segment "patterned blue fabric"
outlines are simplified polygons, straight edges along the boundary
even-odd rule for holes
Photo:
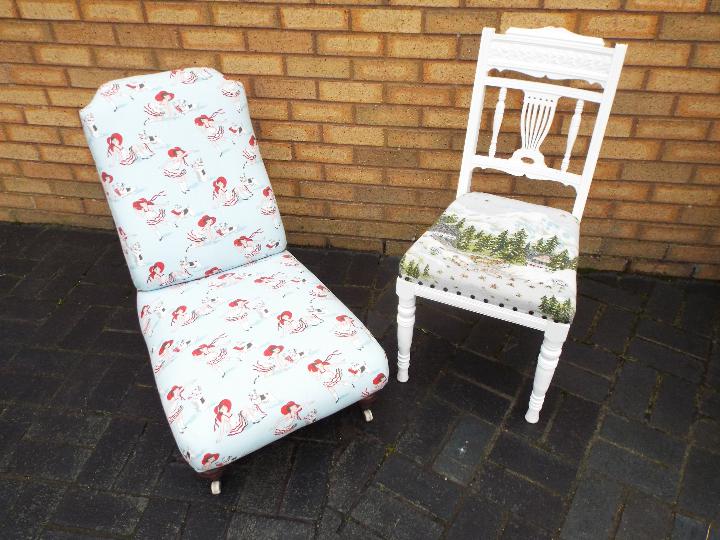
[[[198,471],[208,470],[231,462],[297,429],[335,412],[379,390],[387,382],[388,364],[383,350],[359,320],[310,272],[289,253],[285,252],[208,278],[138,294],[138,311],[164,409],[180,450],[191,465]]]
[[[205,68],[192,68],[112,81],[101,86],[90,104],[79,112],[86,136],[117,227],[134,284],[140,290],[149,290],[198,278],[218,270],[233,268],[284,250],[286,245],[285,234],[250,120],[246,95],[241,84],[227,79],[217,71]]]
[[[114,81],[104,85],[80,114],[138,294],[138,312],[164,410],[181,452],[192,467],[201,472],[221,467],[279,438],[376,392],[388,381],[388,361],[382,349],[358,319],[287,251],[283,226],[251,126],[243,87],[211,69],[193,68]]]

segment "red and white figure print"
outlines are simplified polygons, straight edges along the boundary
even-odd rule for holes
[[[239,101],[243,96],[243,89],[242,85],[238,82],[234,80],[226,78],[228,77],[223,75],[223,79],[220,86],[220,91],[222,95],[234,101]]]
[[[340,338],[346,339],[352,343],[357,349],[362,349],[367,341],[369,341],[369,335],[366,329],[357,323],[353,318],[346,314],[342,314],[335,317],[336,322],[333,331],[334,335]]]
[[[213,183],[213,192],[212,197],[216,205],[229,206],[234,206],[239,202],[240,198],[237,188],[228,188],[228,180],[223,176],[219,176]]]
[[[233,231],[235,227],[224,223],[219,223],[216,217],[205,214],[197,222],[197,227],[187,233],[187,239],[191,242],[190,247],[195,246],[200,246],[215,242],[225,237]]]
[[[101,174],[101,179],[106,197],[109,199],[121,199],[132,193],[133,189],[131,186],[128,186],[121,182],[116,181],[113,175],[103,171]]]
[[[247,259],[251,259],[261,251],[262,247],[261,243],[256,241],[254,238],[258,235],[262,233],[262,229],[257,229],[248,236],[243,235],[234,240],[234,244],[243,254]]]
[[[182,193],[189,193],[188,184],[190,179],[189,172],[192,167],[188,162],[189,153],[180,146],[175,146],[167,150],[168,160],[162,165],[162,174],[173,181],[179,186]]]
[[[167,420],[171,427],[175,427],[181,434],[186,430],[187,426],[185,419],[185,408],[183,395],[184,391],[184,387],[180,385],[173,385],[167,393],[165,397],[169,405],[170,412],[167,416]]]
[[[213,409],[214,415],[215,414],[213,428],[217,436],[215,442],[220,443],[224,437],[237,435],[243,432],[248,425],[248,422],[242,410],[238,410],[236,414],[232,412],[233,406],[231,400],[226,398],[221,400]]]
[[[133,201],[132,207],[137,214],[144,220],[146,225],[151,229],[160,242],[167,234],[167,216],[164,202],[166,195],[166,191],[161,191],[148,198],[142,197]]]
[[[254,134],[250,134],[248,142],[243,151],[243,155],[248,162],[253,162],[257,159],[258,155],[258,143],[256,138]]]
[[[123,252],[130,268],[143,267],[146,265],[142,250],[142,244],[126,233],[122,227],[118,227],[117,230]]]
[[[192,356],[200,360],[204,361],[206,365],[214,369],[219,373],[221,378],[224,378],[227,372],[224,368],[224,362],[227,358],[227,349],[219,344],[220,340],[226,337],[226,334],[221,334],[208,343],[203,343],[196,347],[192,352]]]
[[[197,127],[202,130],[205,137],[219,153],[220,157],[224,154],[223,143],[228,139],[225,128],[220,119],[220,116],[225,114],[224,109],[219,109],[208,115],[202,114],[194,118],[194,122]]]
[[[259,211],[264,215],[276,215],[278,212],[277,203],[272,189],[269,185],[263,189],[262,194],[264,198],[264,202]]]
[[[328,390],[337,404],[341,396],[339,392],[344,387],[354,387],[353,383],[348,382],[343,379],[343,371],[336,363],[340,356],[340,352],[336,350],[331,353],[324,359],[316,359],[307,365],[307,370],[317,379],[321,382],[324,387]]]
[[[241,330],[248,331],[269,316],[269,311],[262,300],[251,300],[238,298],[228,302],[228,310],[226,314],[225,320],[232,323]]]
[[[88,112],[80,115],[82,124],[85,128],[92,138],[96,138],[100,137],[100,130],[95,120],[94,114]]]
[[[187,339],[181,339],[177,340],[169,339],[162,342],[156,351],[153,347],[150,352],[151,356],[151,361],[154,373],[158,373],[165,367],[169,365],[177,358],[179,354],[186,350],[190,346],[191,341]]]
[[[97,94],[113,107],[113,113],[121,107],[134,100],[134,96],[145,88],[144,83],[132,81],[124,82],[119,82],[111,81],[100,86]]]
[[[153,101],[149,102],[145,105],[144,110],[148,117],[146,118],[145,123],[156,121],[173,119],[185,115],[195,108],[193,104],[183,100],[175,99],[175,93],[162,90],[155,94]]]
[[[380,372],[373,377],[370,388],[365,388],[362,393],[362,397],[366,398],[378,391],[382,389],[387,383],[387,377],[384,373]]]
[[[169,285],[173,282],[171,274],[165,272],[165,264],[161,261],[157,261],[148,268],[147,284],[158,285],[165,286]]]
[[[308,327],[307,322],[301,317],[294,317],[292,312],[288,310],[281,312],[276,318],[277,320],[277,327],[281,336],[286,336],[292,334],[297,334],[305,331]]]
[[[170,78],[178,81],[183,84],[194,84],[199,81],[211,79],[213,76],[213,72],[205,68],[181,68],[170,71]]]
[[[139,317],[140,325],[142,334],[147,338],[153,336],[155,330],[159,323],[164,319],[167,314],[167,310],[165,304],[161,299],[157,301],[149,304],[145,304],[140,308]]]
[[[281,418],[277,423],[273,433],[277,436],[283,436],[291,432],[297,428],[302,419],[300,416],[303,407],[294,401],[289,401],[280,407]]]

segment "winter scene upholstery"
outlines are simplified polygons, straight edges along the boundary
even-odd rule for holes
[[[469,193],[460,197],[449,206],[433,226],[416,241],[401,260],[400,275],[403,279],[494,304],[499,306],[565,323],[571,322],[575,311],[577,261],[579,245],[579,221],[569,213],[561,210],[483,193]]]
[[[265,445],[376,392],[387,383],[388,363],[384,352],[364,326],[325,286],[287,251],[283,226],[252,128],[243,86],[209,68],[191,68],[104,83],[80,116],[138,294],[138,313],[164,410],[179,447],[189,464],[200,473],[221,467]]]
[[[204,279],[138,294],[138,311],[164,409],[180,450],[194,469],[204,471],[229,463],[297,429],[335,412],[379,390],[387,383],[388,365],[384,352],[361,322],[309,271],[287,251]]]
[[[216,270],[231,268],[285,250],[286,239],[275,201],[252,128],[245,91],[240,83],[229,80],[212,68],[190,68],[108,82],[100,87],[93,99],[80,113],[86,136],[116,225],[135,286],[140,290],[149,290],[198,278]]]

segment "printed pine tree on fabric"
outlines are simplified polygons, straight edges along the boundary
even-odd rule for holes
[[[547,267],[553,271],[577,268],[577,258],[571,258],[566,250],[556,253],[560,245],[560,239],[555,235],[547,239],[541,238],[533,243],[528,242],[529,234],[525,229],[520,229],[511,234],[507,229],[496,235],[476,229],[474,225],[466,225],[465,218],[459,219],[457,215],[451,214],[445,214],[440,217],[432,230],[454,236],[454,247],[461,251],[480,255],[512,264],[524,266],[528,264],[528,260],[539,255],[544,255],[550,258]]]
[[[552,296],[550,297],[544,296],[541,298],[540,311],[544,314],[551,318],[556,322],[563,323],[569,323],[572,318],[573,312],[572,304],[570,299],[566,299],[565,301],[559,301],[556,297]]]

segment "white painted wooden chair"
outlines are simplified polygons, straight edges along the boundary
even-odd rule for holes
[[[522,29],[512,28],[502,35],[487,27],[482,34],[456,199],[429,230],[419,238],[402,258],[396,289],[399,298],[398,317],[398,381],[407,382],[415,314],[415,298],[419,296],[545,332],[525,420],[536,424],[574,314],[580,223],[616,90],[627,46],[605,47],[602,39],[578,35],[561,28]],[[492,169],[531,179],[556,181],[576,189],[572,213],[508,198],[470,192],[473,169]],[[575,100],[574,114],[569,125],[565,152],[558,169],[547,165],[541,147],[550,130],[559,99]],[[522,92],[524,97],[519,119],[521,148],[504,157],[496,155],[508,90]],[[599,104],[584,162],[579,173],[568,171],[585,101]],[[492,125],[492,136],[487,155],[478,155],[477,148],[485,90],[487,86],[499,89]],[[583,81],[600,86],[599,90],[519,78],[490,76],[490,70],[517,72],[536,78],[546,77],[558,81]]]

